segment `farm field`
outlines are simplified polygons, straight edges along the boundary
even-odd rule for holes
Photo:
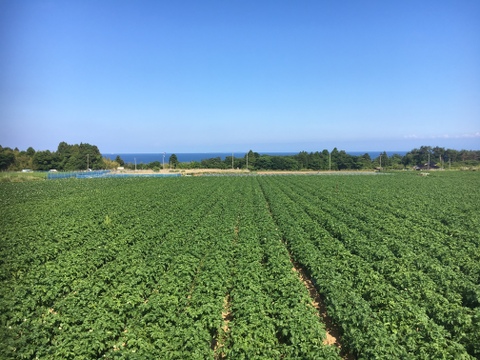
[[[0,359],[423,359],[480,359],[480,172],[437,172],[424,177],[407,172],[384,175],[357,176],[353,175],[226,176],[169,178],[75,179],[0,184]],[[338,346],[326,343],[326,329],[331,327],[318,312],[298,272],[304,273],[313,283],[338,334]]]

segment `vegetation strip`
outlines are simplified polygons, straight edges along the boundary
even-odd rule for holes
[[[426,178],[408,172],[382,177],[302,177],[226,177],[158,179],[105,179],[94,181],[0,183],[0,316],[1,358],[17,359],[136,358],[191,358],[214,359],[268,358],[341,359],[344,351],[358,359],[385,358],[442,358],[471,359],[480,358],[480,270],[479,251],[480,201],[479,172],[438,172]],[[341,348],[323,344],[330,321],[321,317],[311,303],[313,290],[320,294],[330,320],[338,327]],[[298,277],[301,272],[312,283],[307,288]]]
[[[300,280],[307,289],[311,299],[311,304],[317,311],[318,316],[321,318],[326,328],[326,336],[323,342],[326,345],[335,345],[341,352],[342,348],[339,340],[341,335],[338,327],[334,325],[332,319],[328,316],[324,302],[320,294],[314,286],[311,280],[304,270],[302,266],[293,259],[285,240],[282,238],[282,243],[286,248],[290,262],[292,266],[292,271],[298,274]],[[265,206],[273,222],[273,217],[270,205],[266,199],[265,194],[262,189],[262,195],[265,199]],[[350,355],[343,351],[342,357],[345,359],[354,359]]]
[[[195,169],[241,169],[253,171],[265,170],[270,171],[293,171],[304,170],[317,171],[390,169],[401,170],[408,168],[420,170],[461,168],[477,169],[480,163],[480,150],[463,150],[459,151],[440,147],[423,146],[411,150],[404,155],[381,153],[374,159],[368,152],[361,155],[353,155],[338,149],[310,152],[302,151],[297,154],[287,155],[278,155],[260,154],[251,150],[239,156],[228,156],[224,158],[217,156],[196,161],[179,162],[176,154],[170,154],[166,164],[164,154],[157,154],[157,159],[148,163],[140,161],[136,158],[126,164],[118,154],[114,160],[103,156],[97,146],[85,143],[70,145],[61,141],[56,151],[44,150],[37,151],[31,147],[24,151],[0,146],[0,171],[64,171],[118,169],[143,170],[149,169],[156,172],[167,168],[173,171]],[[9,179],[0,176],[0,181],[19,180],[10,177]]]
[[[329,345],[334,345],[341,349],[341,345],[339,341],[340,336],[338,328],[335,327],[331,319],[328,315],[326,311],[326,307],[323,302],[321,296],[315,288],[312,282],[308,277],[302,267],[292,262],[292,271],[294,271],[298,274],[299,278],[305,286],[309,293],[312,300],[311,304],[317,309],[319,315],[322,319],[326,326],[326,330],[327,336],[325,340],[324,339],[324,344]]]

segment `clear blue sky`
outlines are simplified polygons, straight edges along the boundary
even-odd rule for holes
[[[288,1],[236,0],[230,1],[0,0],[0,145],[25,149],[30,146],[37,150],[56,150],[59,142],[95,144],[103,152],[144,152],[287,151],[316,151],[336,147],[347,151],[390,150],[408,150],[422,145],[443,146],[458,149],[480,149],[480,0],[390,1]]]

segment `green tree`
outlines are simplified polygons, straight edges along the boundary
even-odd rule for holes
[[[95,170],[104,169],[105,165],[103,161],[103,158],[97,146],[86,143],[81,143],[78,146],[79,149],[78,154],[79,158],[77,163],[81,164],[83,159],[83,161],[88,160],[88,167]],[[79,169],[84,168],[80,165]],[[74,145],[74,147],[76,146],[78,145]],[[87,162],[84,163],[87,164]]]
[[[307,169],[309,164],[309,154],[305,151],[301,151],[296,157],[297,160],[301,169]]]
[[[104,158],[103,161],[104,165],[106,169],[110,169],[114,170],[114,169],[118,168],[119,164],[119,163],[115,161],[110,159],[111,158]]]
[[[252,150],[248,150],[250,151],[246,154],[246,160],[245,162],[248,169],[255,169],[256,165],[256,161],[259,156],[259,154],[258,153],[254,153]]]
[[[404,168],[402,161],[402,156],[398,154],[393,154],[390,158],[390,166],[393,168],[391,169],[400,170]]]
[[[228,169],[240,167],[238,165],[238,158],[237,158],[234,156],[226,156],[224,162],[224,168]]]
[[[224,169],[228,168],[228,167],[225,162],[221,160],[221,157],[214,157],[216,158],[205,159],[201,161],[201,166],[202,168],[215,169]],[[230,168],[231,166],[231,156],[230,158]]]
[[[429,157],[431,161],[431,156],[432,150],[431,146],[421,146],[419,150],[416,155],[417,155],[417,160],[416,165],[419,165],[428,163]]]
[[[273,156],[271,159],[271,169],[274,170],[299,170],[300,166],[297,160],[292,156]]]
[[[115,163],[116,161],[119,165],[120,166],[124,166],[125,164],[125,163],[122,158],[118,155],[117,155],[115,159]]]
[[[97,146],[86,143],[82,143],[73,145],[70,145],[65,142],[61,142],[57,149],[56,156],[58,160],[58,169],[63,170],[84,170],[88,168],[95,169],[101,169],[105,167],[102,156]]]
[[[174,169],[177,167],[179,162],[177,157],[176,154],[172,154],[169,159],[169,166]]]
[[[202,166],[201,162],[197,161],[193,161],[189,162],[180,162],[178,166],[179,168],[186,169],[197,169],[202,168]]]
[[[1,148],[0,146],[0,170],[7,170],[11,165],[15,163],[15,156],[13,151],[9,148]]]
[[[446,152],[445,148],[439,147],[437,146],[433,148],[432,151],[431,161],[438,163],[443,162],[445,159]]]
[[[364,154],[358,157],[358,164],[360,164],[360,168],[363,169],[370,169],[373,167],[372,160],[369,154],[367,153]]]
[[[155,161],[151,162],[147,164],[147,168],[150,169],[157,171],[161,169],[162,165],[160,162],[161,161]]]
[[[338,170],[338,166],[337,163],[339,155],[339,152],[337,148],[335,147],[331,152],[329,155],[329,170]]]
[[[343,170],[352,169],[354,164],[353,157],[345,152],[343,149],[336,154],[335,158],[335,162],[338,170]]]
[[[317,151],[318,152],[312,153],[309,156],[308,164],[308,168],[314,170],[320,170],[324,169],[324,160],[322,154]]]
[[[33,159],[32,164],[33,162],[33,167],[35,170],[46,171],[56,168],[56,158],[55,153],[53,153],[48,150],[44,151],[37,151],[34,156]]]
[[[33,157],[35,154],[35,150],[31,147],[29,147],[26,151],[26,155],[30,157]]]
[[[255,169],[260,170],[268,170],[272,169],[272,159],[273,157],[269,155],[262,155],[257,159],[256,160],[255,165]]]
[[[381,169],[385,169],[389,167],[390,165],[388,154],[385,151],[379,154],[379,155],[375,160],[375,166],[381,168]]]
[[[26,152],[23,151],[18,153],[14,153],[15,157],[15,164],[13,169],[15,170],[28,169],[33,169],[33,156],[28,156]]]

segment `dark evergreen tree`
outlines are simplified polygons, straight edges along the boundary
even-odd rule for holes
[[[119,165],[120,166],[124,166],[125,164],[125,163],[122,158],[118,155],[117,155],[115,159],[115,163],[116,161]]]
[[[179,162],[177,157],[176,154],[172,154],[169,159],[169,164],[171,168],[175,169],[178,165]]]
[[[0,170],[7,170],[11,165],[15,163],[15,156],[13,151],[9,148],[4,148],[0,147]]]

